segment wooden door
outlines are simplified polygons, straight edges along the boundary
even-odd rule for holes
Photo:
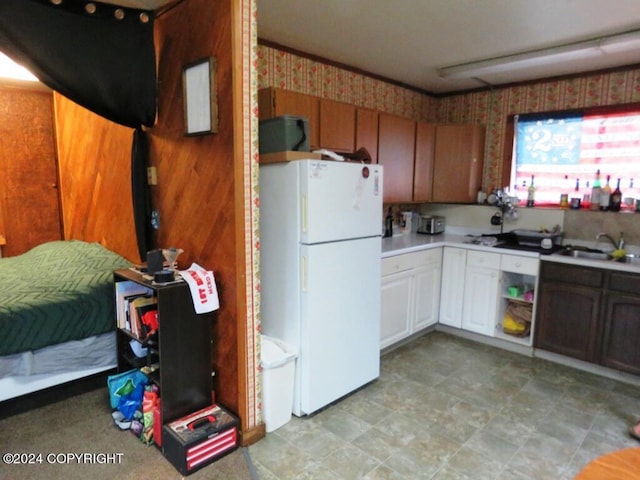
[[[358,108],[356,114],[356,128],[355,149],[356,151],[361,148],[365,148],[369,153],[371,157],[372,163],[378,163],[378,111],[364,108]]]
[[[432,200],[433,196],[433,179],[434,157],[436,126],[433,124],[418,122],[416,125],[416,136],[415,157],[413,187],[413,200],[419,202],[427,202]]]
[[[412,201],[415,136],[415,120],[382,113],[379,116],[379,131],[378,162],[384,166],[384,203]]]
[[[354,149],[356,118],[356,110],[355,106],[344,103],[326,99],[321,99],[319,106],[320,127],[319,132],[320,138],[319,142],[321,147],[337,152],[352,153]]]
[[[42,243],[62,239],[61,221],[59,205],[57,162],[55,150],[55,137],[53,123],[52,92],[36,83],[32,86],[0,86],[0,133],[2,144],[0,152],[0,239],[4,237],[7,244],[2,246],[2,256],[13,256],[21,254]]]
[[[484,129],[483,125],[467,124],[457,124],[455,125],[438,125],[436,129],[433,181],[433,201],[451,203],[475,203],[478,189],[482,183],[484,148]]]

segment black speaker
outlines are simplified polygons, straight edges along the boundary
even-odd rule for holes
[[[163,257],[161,249],[156,249],[147,252],[146,256],[147,262],[147,274],[152,275],[159,271],[163,270]]]

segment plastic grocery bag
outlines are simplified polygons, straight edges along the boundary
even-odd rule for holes
[[[132,420],[137,410],[139,410],[142,404],[146,383],[140,382],[134,385],[132,390],[129,389],[133,382],[128,382],[124,388],[127,391],[119,395],[118,409],[124,416],[125,420]]]
[[[132,392],[138,384],[146,385],[149,382],[147,376],[138,369],[133,369],[128,371],[114,375],[108,376],[107,381],[110,399],[110,405],[112,409],[118,408],[121,396]]]

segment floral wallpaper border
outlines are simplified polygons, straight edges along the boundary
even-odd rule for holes
[[[259,215],[259,187],[258,182],[259,174],[257,96],[257,72],[255,68],[257,45],[257,0],[242,0],[239,7],[241,18],[241,30],[239,34],[241,42],[242,82],[242,144],[244,167],[244,191],[245,222],[244,226],[245,236],[245,261],[247,272],[245,285],[246,291],[246,357],[247,381],[245,399],[248,416],[246,428],[251,429],[263,423],[262,412],[262,390],[260,358],[260,286]]]

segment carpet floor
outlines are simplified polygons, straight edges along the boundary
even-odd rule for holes
[[[19,479],[37,480],[110,479],[122,480],[147,478],[157,480],[171,480],[183,477],[155,446],[146,446],[130,432],[119,430],[112,421],[107,389],[107,387],[87,392],[23,413],[0,420],[0,480]],[[256,478],[247,449],[240,448],[190,475],[188,479],[199,480],[205,479],[250,480]],[[26,461],[31,463],[17,464],[18,460]]]

